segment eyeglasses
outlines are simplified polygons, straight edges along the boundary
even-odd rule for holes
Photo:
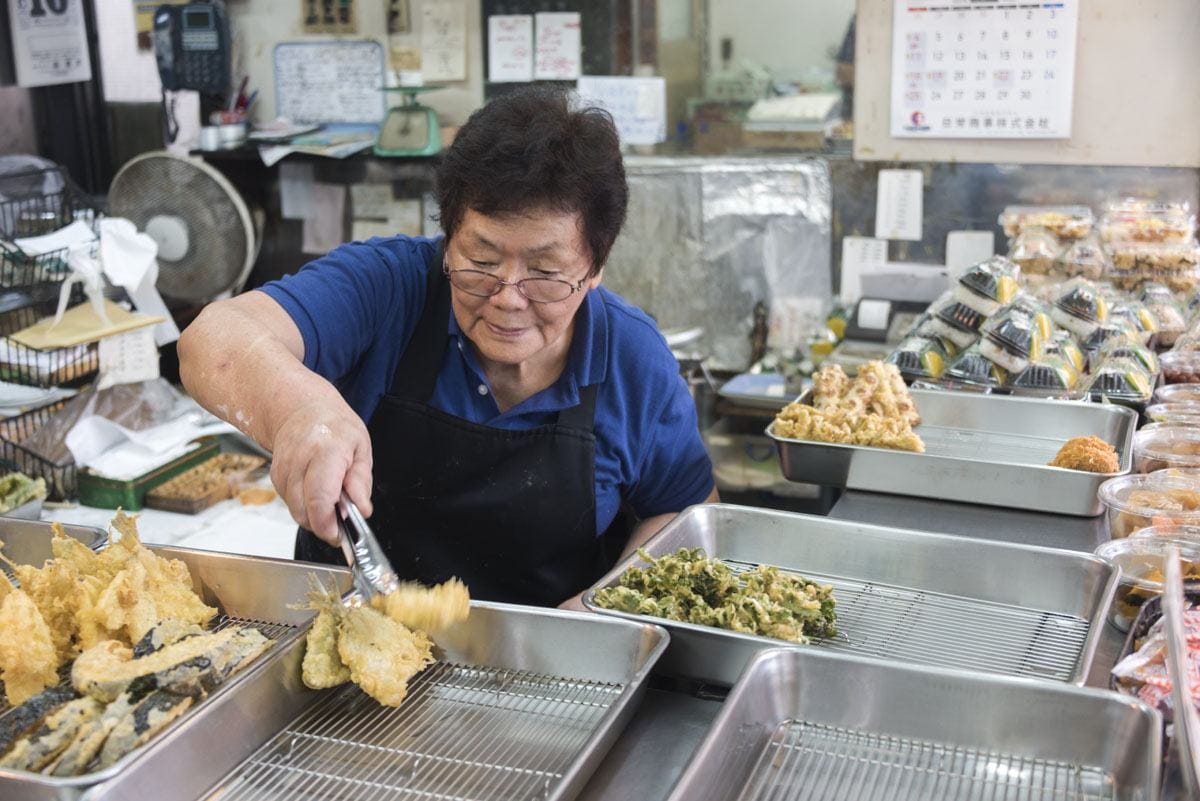
[[[444,261],[443,270],[450,283],[457,289],[473,296],[488,298],[500,293],[505,286],[514,286],[521,295],[531,302],[543,304],[561,302],[582,289],[587,281],[586,277],[575,283],[559,279],[549,278],[526,278],[511,282],[503,280],[488,272],[470,269],[453,269]]]

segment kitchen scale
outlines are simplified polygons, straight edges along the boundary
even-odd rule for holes
[[[432,156],[440,152],[442,146],[437,115],[433,108],[418,103],[418,96],[422,93],[444,88],[439,86],[404,86],[384,88],[388,92],[401,92],[404,96],[403,104],[389,109],[380,126],[374,152],[378,156],[393,157]]]

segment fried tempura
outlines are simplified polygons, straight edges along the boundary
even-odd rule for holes
[[[452,578],[432,588],[406,582],[386,596],[375,596],[372,600],[372,606],[409,628],[430,632],[436,632],[467,618],[470,610],[470,597],[466,587],[458,578]]]
[[[0,678],[4,682],[6,698],[11,705],[18,705],[57,681],[58,656],[50,630],[34,602],[22,589],[11,589],[0,603]]]
[[[1095,436],[1073,437],[1063,445],[1048,466],[1097,473],[1116,473],[1120,471],[1120,463],[1117,453],[1109,443]]]
[[[343,663],[338,653],[338,640],[339,628],[346,611],[335,589],[325,589],[314,577],[310,576],[313,588],[308,594],[311,608],[317,609],[318,613],[309,629],[306,639],[306,647],[302,665],[302,678],[306,686],[315,689],[323,689],[341,685],[351,679],[350,669]]]
[[[349,608],[339,626],[338,653],[342,661],[350,670],[351,680],[377,701],[386,706],[400,706],[407,694],[407,684],[410,679],[434,661],[431,640],[422,632],[414,632],[377,610],[367,607]]]

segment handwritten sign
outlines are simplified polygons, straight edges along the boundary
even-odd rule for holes
[[[534,18],[530,15],[495,15],[488,18],[488,79],[492,82],[528,82],[533,80],[533,32]]]
[[[421,48],[422,52],[421,69],[424,81],[461,81],[466,79],[465,8],[462,0],[439,0],[435,2],[426,2],[422,8]]]
[[[544,12],[536,14],[536,40],[534,77],[538,80],[575,80],[581,76],[581,27],[580,14],[576,12]]]

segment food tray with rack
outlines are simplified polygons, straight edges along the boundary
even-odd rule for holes
[[[220,765],[221,755],[227,752],[226,740],[246,736],[266,737],[274,731],[272,719],[243,713],[238,717],[236,737],[226,730],[198,725],[208,709],[237,694],[238,685],[255,679],[282,682],[294,665],[281,663],[290,658],[298,665],[296,646],[301,646],[312,611],[291,609],[287,604],[303,601],[311,573],[347,592],[351,583],[348,569],[273,559],[149,545],[158,556],[184,561],[191,573],[194,587],[204,601],[219,610],[211,626],[215,629],[232,624],[253,625],[274,642],[271,648],[148,742],[102,771],[69,778],[52,777],[21,771],[0,769],[0,796],[7,801],[75,801],[87,793],[89,798],[106,796],[97,786],[118,785],[152,754],[157,764],[184,765],[193,764]],[[50,523],[0,520],[0,540],[5,541],[5,554],[39,563],[49,555]],[[71,535],[81,538],[94,529],[68,530]],[[9,709],[0,702],[0,723]],[[138,797],[118,791],[114,798]],[[155,792],[140,797],[156,797]]]
[[[709,801],[802,798],[820,801],[867,798],[974,801],[1020,798],[1024,801],[1144,801],[1159,797],[1160,717],[1146,705],[1102,691],[1027,680],[890,664],[878,660],[793,649],[773,649],[760,654],[745,670],[669,797],[669,801]]]
[[[0,421],[0,464],[21,472],[33,478],[43,477],[46,483],[48,500],[63,501],[74,497],[78,489],[77,468],[73,460],[63,463],[58,463],[32,450],[24,445],[30,436],[62,409],[66,405],[66,400],[59,400]]]
[[[911,393],[922,422],[914,429],[926,445],[923,453],[793,439],[775,435],[772,424],[766,432],[778,445],[782,472],[788,480],[878,492],[1085,517],[1098,517],[1105,509],[1097,494],[1100,483],[1113,476],[1129,472],[1132,466],[1132,438],[1137,425],[1137,413],[1119,406],[945,391],[913,389]],[[1120,473],[1102,475],[1047,466],[1067,439],[1092,434],[1114,446],[1120,461]],[[811,403],[811,393],[804,394],[798,402]]]
[[[164,763],[160,752],[149,752],[105,792],[104,798],[152,797],[164,801],[324,798],[518,799],[561,801],[576,796],[634,713],[645,691],[645,681],[669,639],[662,627],[569,612],[473,601],[469,619],[436,636],[438,662],[412,680],[406,700],[397,709],[380,706],[351,685],[320,691],[304,691],[299,680],[303,641],[296,641],[275,665],[288,668],[274,677],[261,670],[203,713],[177,737],[193,746],[188,756]],[[227,732],[217,753],[197,751],[195,736],[215,729]],[[270,733],[241,731],[239,722],[246,718],[272,721]]]
[[[874,526],[820,517],[721,504],[690,506],[646,543],[645,550],[654,558],[693,546],[741,571],[763,563],[833,586],[839,634],[832,639],[814,641],[810,647],[916,664],[1083,684],[1105,625],[1105,613],[1118,584],[1118,572],[1111,563],[1087,554]],[[654,620],[671,631],[671,644],[658,669],[662,672],[728,686],[757,651],[782,645],[783,641],[700,625],[603,609],[595,603],[595,590],[616,585],[626,568],[645,565],[636,554],[619,563],[583,596],[584,604],[594,611],[631,620]]]

